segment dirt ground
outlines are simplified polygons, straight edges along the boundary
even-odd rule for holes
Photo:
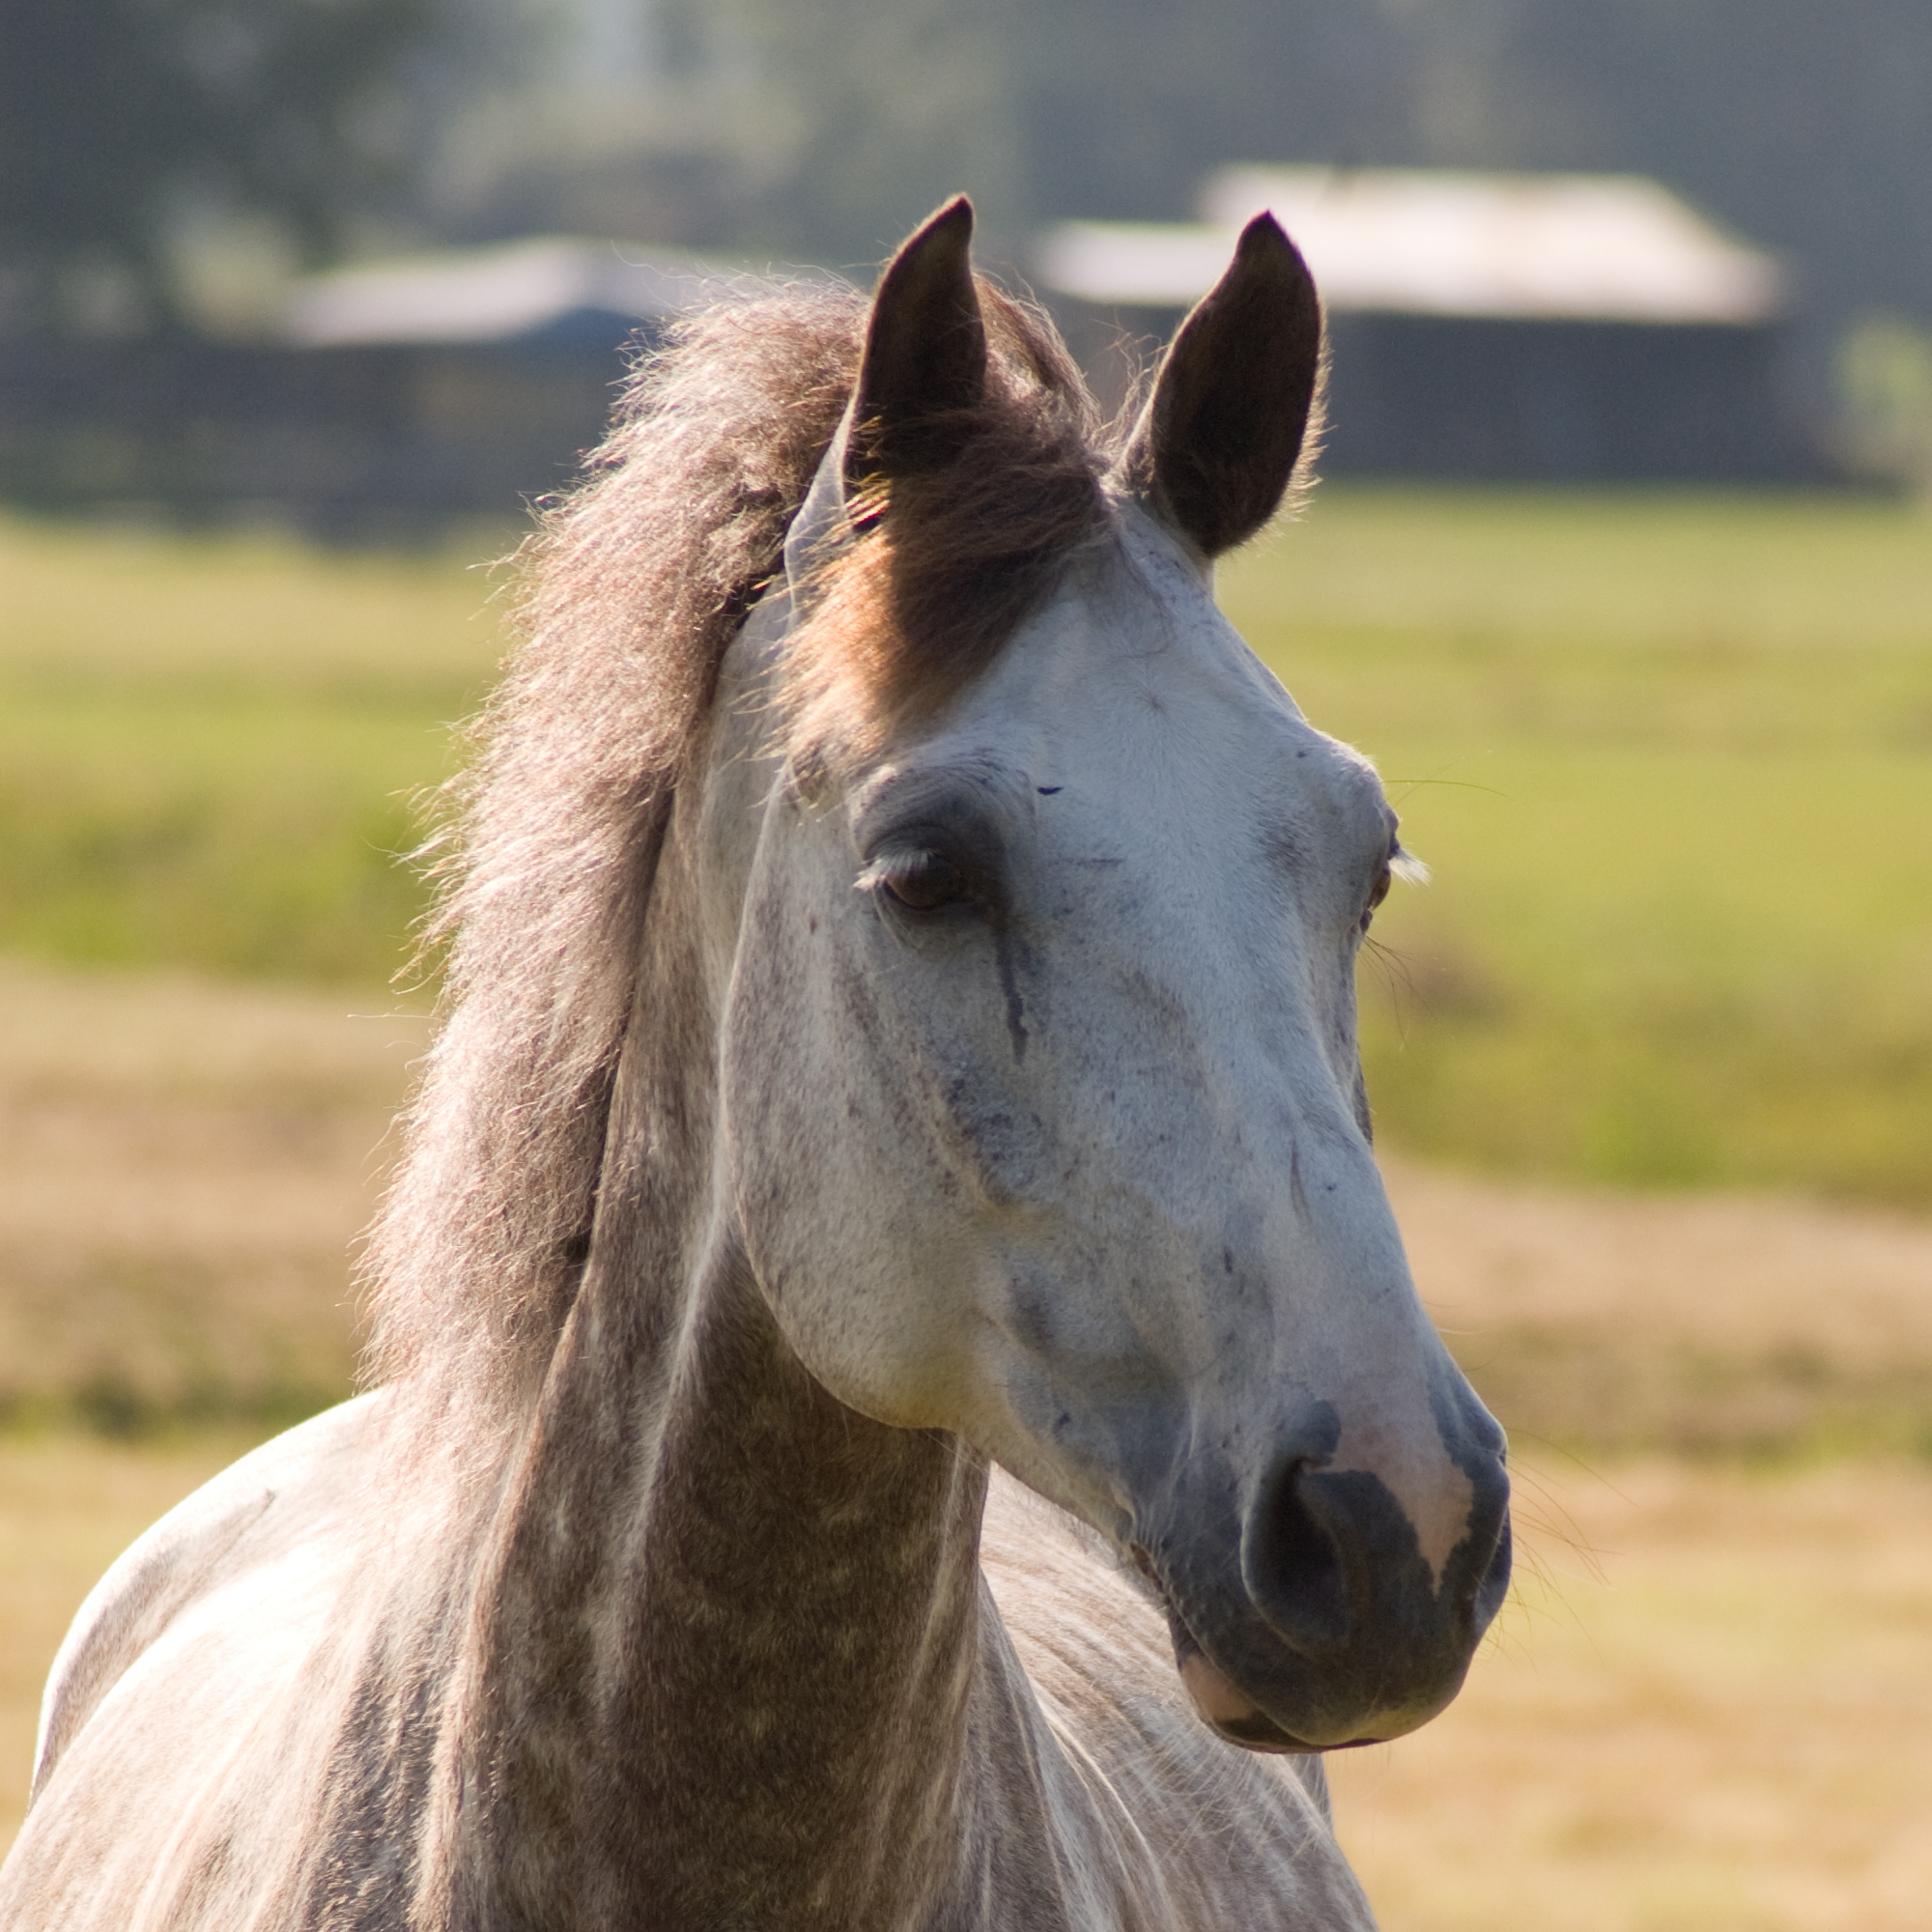
[[[1890,1932],[1923,1924],[1932,1865],[1932,1224],[1798,1202],[1525,1189],[1389,1158],[1386,1172],[1425,1299],[1518,1446],[1520,1584],[1456,1707],[1415,1738],[1334,1762],[1340,1829],[1391,1932],[1537,1926],[1555,1932]],[[37,969],[0,964],[0,1846],[18,1821],[40,1681],[66,1621],[99,1569],[139,1528],[256,1435],[347,1389],[355,1343],[347,1250],[374,1204],[388,1120],[428,1027],[405,1003]]]
[[[349,1254],[375,1203],[389,1123],[428,1028],[394,1000],[239,988],[183,978],[60,972],[0,964],[0,1412],[20,1421],[79,1419],[112,1434],[168,1422],[284,1422],[347,1392],[355,1348]]]

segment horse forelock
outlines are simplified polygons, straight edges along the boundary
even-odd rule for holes
[[[483,1460],[536,1388],[583,1269],[616,1063],[632,1014],[634,984],[653,869],[673,792],[703,729],[724,651],[781,555],[783,536],[837,429],[856,379],[867,307],[858,295],[810,291],[732,303],[687,322],[630,377],[610,437],[517,555],[517,647],[497,691],[469,729],[467,772],[448,788],[425,945],[444,957],[444,1021],[405,1122],[405,1151],[363,1257],[372,1328],[363,1379],[397,1384],[398,1407],[448,1447]],[[1100,525],[1104,458],[1084,383],[1046,319],[982,286],[992,353],[987,389],[949,468],[860,496],[857,537],[829,568],[789,673],[796,726],[857,747],[955,693],[989,663],[1067,554]]]
[[[1083,380],[1047,319],[980,284],[990,355],[986,393],[977,408],[951,412],[959,454],[943,468],[882,479],[860,488],[850,510],[857,540],[837,548],[811,588],[811,616],[788,640],[784,676],[794,731],[817,749],[869,753],[904,724],[936,713],[989,665],[1071,553],[1104,529],[1101,431]]]

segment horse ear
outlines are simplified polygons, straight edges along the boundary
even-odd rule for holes
[[[1272,517],[1293,474],[1312,414],[1321,368],[1321,315],[1313,281],[1302,257],[1271,214],[1264,213],[1243,229],[1230,269],[1181,324],[1122,462],[1127,482],[1153,511],[1210,558],[1247,540]]]
[[[853,430],[847,461],[847,480],[852,484],[940,469],[955,456],[971,426],[963,419],[984,397],[987,361],[986,332],[969,259],[975,211],[962,195],[937,211],[895,251],[875,291],[852,412]]]

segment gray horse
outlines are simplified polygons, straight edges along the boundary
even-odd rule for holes
[[[971,274],[965,202],[943,209],[898,251],[872,299],[785,293],[712,311],[636,376],[612,437],[530,546],[521,652],[485,719],[444,874],[450,1004],[374,1246],[377,1389],[238,1463],[127,1552],[81,1611],[49,1686],[32,1811],[0,1883],[0,1925],[38,1932],[778,1928],[1365,1927],[1371,1917],[1330,1832],[1320,1751],[1406,1732],[1451,1699],[1508,1582],[1504,1443],[1421,1313],[1371,1153],[1351,1000],[1355,952],[1404,854],[1373,770],[1308,724],[1214,610],[1210,559],[1259,529],[1295,481],[1320,373],[1321,314],[1300,256],[1265,216],[1175,341],[1137,422],[1111,442],[1051,327]]]

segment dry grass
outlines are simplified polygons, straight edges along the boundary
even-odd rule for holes
[[[1384,1168],[1423,1296],[1459,1360],[1517,1439],[1607,1452],[1651,1449],[1760,1456],[1855,1450],[1932,1456],[1932,1222],[1903,1214],[1747,1195],[1654,1195],[1501,1183],[1385,1157]]]
[[[1483,1932],[1518,1927],[1572,1932],[1917,1932],[1932,1896],[1932,1471],[1871,1462],[1772,1475],[1648,1462],[1598,1475],[1546,1461],[1519,1488],[1527,1570],[1461,1698],[1444,1717],[1408,1740],[1330,1759],[1340,1833],[1389,1932]]]
[[[358,1004],[345,998],[213,985],[185,978],[62,972],[14,964],[0,966],[0,1418],[19,1425],[74,1418],[127,1433],[172,1421],[290,1421],[347,1393],[354,1348],[347,1254],[372,1208],[388,1122],[427,1026],[380,995]]]

